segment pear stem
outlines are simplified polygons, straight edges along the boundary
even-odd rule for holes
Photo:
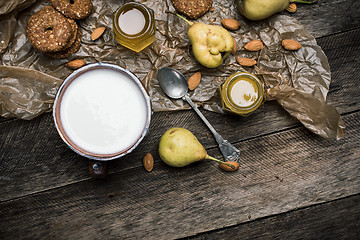
[[[232,168],[233,169],[235,169],[235,166],[232,165],[220,160],[215,158],[208,155],[206,155],[205,159],[212,160],[226,165]]]
[[[290,3],[298,3],[309,4],[313,4],[314,2],[315,1],[311,1],[299,0],[290,0]]]
[[[175,15],[182,19],[186,22],[187,22],[191,27],[194,23],[188,20],[182,16],[174,12],[170,11],[165,11],[166,13],[170,13]]]

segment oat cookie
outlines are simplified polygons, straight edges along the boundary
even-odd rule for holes
[[[72,19],[68,18],[67,19],[70,23],[72,27],[72,36],[68,43],[64,48],[63,50],[64,50],[70,47],[75,41],[77,37],[78,26],[76,22]]]
[[[177,11],[187,16],[192,19],[197,19],[208,11],[209,11],[212,6],[212,0],[172,0],[174,6]]]
[[[77,22],[76,24],[75,20],[68,18],[65,17],[71,25],[72,29],[72,36],[69,41],[64,47],[61,51],[62,51],[68,48],[75,42],[76,38],[77,31],[78,27]],[[46,6],[39,10],[42,11],[46,10],[48,11],[52,11],[58,14],[61,14],[51,6]]]
[[[82,34],[80,28],[78,28],[77,31],[76,35],[76,39],[74,43],[68,48],[62,51],[56,52],[45,52],[46,55],[53,58],[60,59],[66,58],[74,53],[75,53],[80,49],[81,43]]]
[[[50,6],[46,6],[30,17],[27,24],[26,31],[26,35],[33,47],[43,52],[55,52],[64,49],[73,35],[73,30],[71,25],[69,21],[62,15],[56,11]]]
[[[50,0],[54,8],[60,12],[67,17],[73,19],[83,19],[90,15],[92,8],[92,4],[90,0]]]

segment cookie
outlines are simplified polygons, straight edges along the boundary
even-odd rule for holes
[[[68,18],[67,19],[71,25],[72,27],[72,33],[73,33],[71,38],[70,39],[68,43],[64,48],[63,50],[64,50],[70,47],[75,41],[77,37],[78,26],[76,22],[72,19]]]
[[[76,22],[72,19],[68,18],[65,17],[71,25],[72,29],[72,36],[69,41],[64,47],[62,50],[64,50],[68,48],[75,42],[77,33],[78,26]],[[51,6],[46,6],[48,7],[43,7],[40,11],[46,10],[51,11],[53,11],[60,14],[60,13]]]
[[[172,0],[174,6],[177,11],[187,16],[192,19],[197,19],[211,9],[212,5],[212,0]]]
[[[90,15],[92,8],[92,4],[90,0],[50,0],[54,8],[60,12],[67,17],[73,19],[83,19]]]
[[[67,45],[70,40],[73,36],[73,28],[68,20],[62,15],[56,11],[50,6],[46,6],[30,17],[27,24],[26,31],[26,35],[30,42],[33,47],[43,52],[54,52],[63,50]]]
[[[56,52],[45,52],[46,55],[53,58],[60,59],[66,58],[79,50],[81,45],[81,40],[82,34],[80,28],[77,29],[76,38],[73,44],[68,48],[62,51]]]

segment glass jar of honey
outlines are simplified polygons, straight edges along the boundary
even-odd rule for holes
[[[226,81],[220,85],[220,90],[222,105],[222,107],[225,111],[237,114],[243,116],[247,116],[258,108],[264,101],[264,90],[263,83],[254,75],[250,73],[246,72],[237,72],[228,77]]]
[[[113,28],[115,39],[118,43],[136,52],[139,52],[149,45],[154,42],[156,38],[155,33],[155,23],[154,14],[153,10],[148,8],[144,5],[139,3],[134,2],[130,2],[123,5],[116,11],[113,17]]]

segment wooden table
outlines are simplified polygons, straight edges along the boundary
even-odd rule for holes
[[[0,239],[124,239],[170,239],[179,238],[202,239],[354,239],[360,237],[360,85],[359,62],[360,44],[360,0],[336,0],[332,1],[320,1],[312,6],[300,5],[297,13],[293,14],[315,37],[327,56],[331,67],[332,79],[327,102],[338,109],[347,127],[346,137],[340,140],[325,140],[313,134],[292,117],[275,102],[266,102],[262,110],[247,118],[218,114],[201,110],[223,137],[228,139],[242,151],[239,171],[231,173],[220,171],[216,163],[205,161],[180,169],[169,167],[161,161],[157,152],[157,144],[165,130],[172,127],[184,127],[193,132],[211,155],[222,157],[210,132],[193,111],[165,112],[154,112],[149,133],[135,151],[120,160],[110,161],[108,178],[94,181],[88,174],[88,161],[71,151],[61,140],[55,128],[51,114],[44,114],[30,121],[1,118],[0,126]],[[155,166],[152,172],[146,172],[142,165],[142,157],[149,152],[155,156]]]

